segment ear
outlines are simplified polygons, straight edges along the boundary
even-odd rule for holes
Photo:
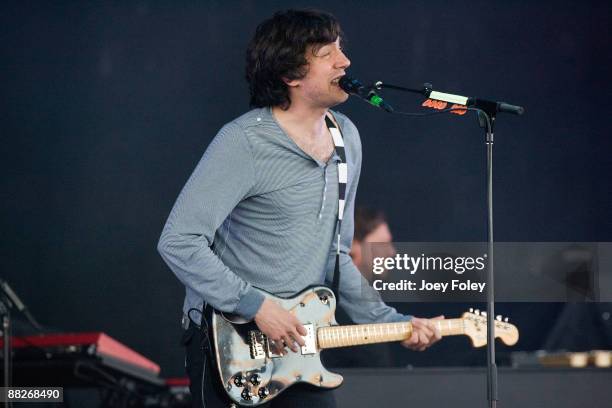
[[[351,249],[350,253],[349,253],[352,258],[355,265],[359,265],[361,264],[363,259],[362,254],[362,249],[361,242],[356,240],[353,240]]]
[[[289,88],[290,86],[290,88],[299,86],[300,80],[297,79],[291,80],[287,78],[283,77],[282,80]]]

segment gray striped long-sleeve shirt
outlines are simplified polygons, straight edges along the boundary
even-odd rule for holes
[[[218,310],[236,313],[252,319],[263,301],[263,295],[252,287],[258,287],[279,296],[293,295],[309,285],[331,283],[336,253],[335,231],[338,206],[337,154],[333,155],[327,163],[318,162],[302,151],[280,127],[269,108],[253,109],[224,126],[212,141],[181,192],[169,216],[159,240],[158,249],[162,257],[186,288],[186,296],[183,309],[185,314],[192,308],[201,309],[204,300]],[[346,204],[341,230],[340,287],[341,304],[356,323],[398,321],[411,319],[383,303],[375,292],[376,301],[364,301],[362,290],[368,285],[348,254],[352,243],[354,203],[361,165],[361,145],[357,129],[345,115],[334,113],[344,136],[348,168]]]

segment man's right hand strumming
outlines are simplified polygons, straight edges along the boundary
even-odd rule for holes
[[[281,347],[283,343],[293,351],[297,353],[298,349],[296,343],[303,347],[305,343],[302,336],[307,334],[307,331],[295,316],[270,299],[265,299],[255,316],[255,321],[260,330],[268,337],[268,339],[273,341],[279,353],[285,353],[284,347]]]

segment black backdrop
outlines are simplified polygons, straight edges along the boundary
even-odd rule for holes
[[[339,1],[231,2],[13,2],[0,6],[2,105],[2,194],[1,237],[2,273],[42,322],[49,326],[71,331],[102,330],[160,363],[166,376],[183,374],[177,327],[184,290],[154,250],[161,228],[180,189],[219,127],[248,109],[247,87],[243,78],[245,46],[258,23],[278,9],[309,6],[329,10],[340,19],[348,39],[349,72],[365,81],[381,80],[413,87],[429,81],[439,90],[491,98],[524,105],[527,113],[522,117],[501,116],[495,133],[495,197],[496,239],[500,241],[604,241],[612,239],[611,174],[609,108],[609,6],[604,2],[477,1],[463,2],[429,1],[343,2]],[[360,129],[365,157],[357,203],[382,208],[388,213],[396,241],[476,241],[485,240],[484,143],[474,117],[440,116],[423,120],[390,116],[353,99],[337,109],[349,115]],[[521,349],[538,349],[562,304],[510,305],[499,306],[522,325]],[[402,353],[401,364],[443,364],[457,359],[466,344],[458,338],[427,354]],[[419,98],[386,92],[387,99],[402,110],[417,110]],[[452,306],[401,304],[401,310],[423,314],[454,311]]]

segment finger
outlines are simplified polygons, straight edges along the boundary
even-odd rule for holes
[[[285,343],[285,346],[289,347],[293,352],[297,352],[298,350],[293,339],[292,339],[291,335],[286,335],[282,337]]]
[[[435,330],[435,340],[438,341],[442,338],[441,329],[439,325],[434,323],[433,325]]]
[[[421,328],[428,325],[429,319],[415,318],[412,321],[412,323],[413,327],[417,328]]]
[[[296,343],[297,342],[300,346],[305,346],[305,341],[298,331],[295,331],[291,334]]]
[[[283,355],[289,354],[286,348],[286,345],[284,340],[280,340],[277,344],[276,342],[277,346],[278,354]]]
[[[441,339],[442,337],[440,330],[434,325],[433,330],[433,335],[428,338],[428,343],[427,347],[429,347]]]
[[[270,348],[273,353],[277,355],[283,355],[283,348],[281,347],[281,343],[282,344],[280,340],[276,340],[275,342],[273,339],[270,345]]]
[[[406,340],[401,344],[405,347],[411,350],[412,350],[416,351],[416,347],[410,340]]]
[[[434,342],[436,342],[440,340],[441,340],[442,336],[440,331],[441,330],[437,329],[436,328],[434,338]]]
[[[433,334],[430,338],[430,340],[434,339],[434,341],[440,340],[441,338],[441,334],[440,327],[437,321],[430,320],[428,323],[428,327],[429,327]]]
[[[411,332],[413,333],[407,338],[403,341],[403,343],[405,346],[410,348],[415,342],[414,337],[415,339],[415,332]]]
[[[408,347],[411,349],[416,351],[420,346],[419,341],[419,336],[418,332],[414,332],[408,342]]]
[[[427,336],[427,338],[432,337],[434,337],[434,332],[432,327],[426,322],[423,325],[418,328],[419,329],[418,332]]]
[[[422,346],[427,345],[429,342],[429,337],[431,337],[424,332],[420,332],[419,335],[419,345]]]
[[[302,336],[306,336],[308,333],[306,329],[302,324],[298,322],[297,325],[297,332]]]

